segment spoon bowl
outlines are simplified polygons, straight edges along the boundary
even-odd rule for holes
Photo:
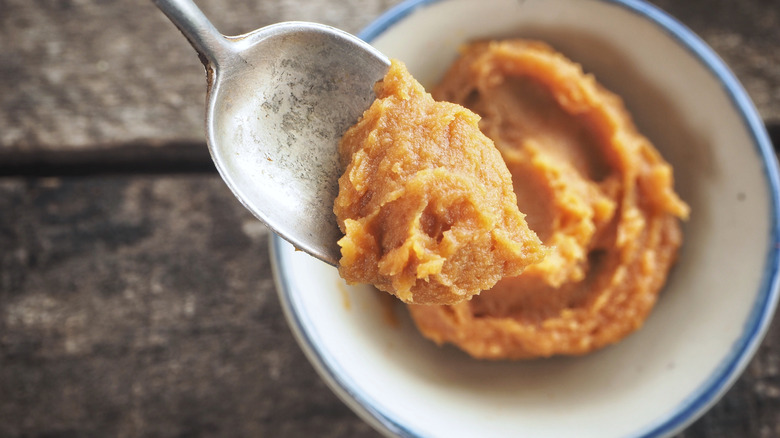
[[[358,38],[340,30],[320,24],[303,22],[284,22],[268,26],[240,36],[226,37],[219,33],[191,0],[154,0],[157,5],[185,35],[199,54],[206,68],[208,85],[206,119],[206,132],[209,151],[220,175],[243,205],[272,230],[301,250],[332,265],[336,265],[340,257],[337,241],[341,236],[332,207],[338,192],[338,179],[341,173],[338,152],[338,142],[345,131],[354,124],[375,99],[373,85],[384,76],[390,64],[386,57]]]

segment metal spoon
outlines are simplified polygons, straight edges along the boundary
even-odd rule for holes
[[[218,32],[192,0],[152,0],[181,31],[199,54],[207,72],[207,107],[205,120],[208,147],[219,173],[241,203],[272,230],[298,248],[327,263],[336,265],[341,255],[336,241],[341,237],[332,208],[337,193],[340,170],[337,146],[339,140],[348,127],[354,124],[375,98],[373,86],[389,69],[389,60],[365,42],[343,31],[320,24],[301,22],[284,22],[268,26],[240,36],[228,37]]]

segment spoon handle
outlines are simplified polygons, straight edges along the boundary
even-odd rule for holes
[[[199,54],[210,64],[217,66],[233,52],[230,41],[218,31],[192,0],[152,0],[155,4],[180,30]]]

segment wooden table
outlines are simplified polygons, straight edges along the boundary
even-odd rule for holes
[[[79,0],[0,0],[0,375],[0,437],[165,436],[373,437],[378,435],[350,411],[322,383],[300,351],[284,321],[272,282],[267,248],[269,233],[238,204],[212,169],[203,141],[204,74],[195,53],[150,2]],[[778,144],[780,129],[780,3],[776,0],[658,0],[654,2],[697,32],[725,59],[745,85]],[[683,437],[780,437],[780,335],[775,324],[742,378],[712,410],[679,436]],[[356,32],[397,0],[200,0],[199,4],[222,32],[234,35],[281,20],[312,20]]]

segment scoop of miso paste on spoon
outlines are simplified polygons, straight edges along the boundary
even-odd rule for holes
[[[342,253],[339,270],[346,281],[371,283],[408,303],[425,304],[454,304],[493,286],[502,277],[519,275],[525,267],[541,260],[546,252],[539,238],[531,231],[518,207],[510,173],[494,143],[478,129],[479,116],[460,105],[435,101],[398,61],[393,61],[388,73],[375,89],[378,98],[364,114],[358,123],[347,131],[339,145],[339,150],[345,170],[339,181],[339,194],[333,207],[345,236],[339,242]]]
[[[366,43],[338,29],[314,23],[296,22],[277,23],[234,38],[221,35],[191,0],[153,0],[197,50],[207,72],[206,132],[209,151],[221,176],[241,203],[275,232],[300,249],[334,266],[341,260],[340,273],[349,281],[368,281],[408,302],[445,304],[460,301],[491,286],[502,276],[518,274],[524,266],[542,258],[542,247],[517,210],[508,171],[491,141],[479,133],[476,114],[454,104],[434,103],[417,82],[396,64],[387,76],[390,60]],[[394,129],[379,131],[381,144],[388,149],[349,146],[361,142],[360,133],[371,129],[374,122],[397,124]],[[336,202],[337,223],[332,204],[339,191],[339,140],[376,98],[380,98],[344,138],[340,154],[351,162],[346,171],[357,179],[342,178],[341,193]],[[360,176],[353,163],[361,157],[369,157],[376,173]],[[371,245],[361,238],[380,231]],[[348,199],[359,199],[360,207],[355,210]],[[374,91],[373,86],[384,77],[384,81]]]

